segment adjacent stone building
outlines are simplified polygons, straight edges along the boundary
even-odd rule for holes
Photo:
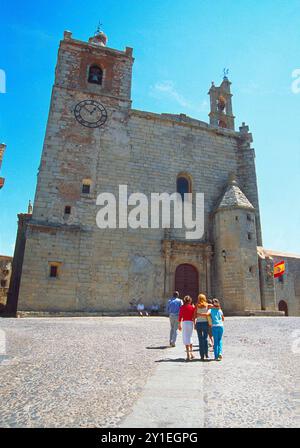
[[[11,268],[12,257],[6,256],[4,255],[0,255],[0,312],[2,312],[6,306],[7,296],[9,286],[10,282]],[[1,168],[2,162],[5,149],[6,149],[6,145],[2,143],[0,146],[0,170]],[[5,180],[3,177],[0,177],[0,190],[4,186]]]
[[[9,288],[11,275],[12,266],[12,262],[13,258],[9,256],[4,255],[0,255],[0,312],[4,311],[6,304],[7,300],[7,296]]]
[[[6,145],[2,143],[1,145],[0,143],[0,170],[1,168],[2,162],[5,149],[6,149]],[[4,185],[5,179],[2,177],[0,177],[0,190]]]
[[[284,312],[287,315],[300,316],[300,255],[292,254],[271,250],[267,250],[262,248],[258,248],[259,258],[270,259],[272,264],[284,261],[285,265],[285,274],[277,278],[273,279],[275,291],[276,304],[279,310]]]
[[[257,246],[262,247],[261,228],[254,153],[251,134],[245,123],[236,132],[232,107],[231,83],[225,75],[220,86],[212,85],[209,91],[211,108],[209,124],[184,115],[160,114],[131,109],[131,86],[133,59],[132,49],[127,47],[124,52],[107,47],[106,34],[99,32],[87,42],[75,40],[70,32],[66,32],[60,44],[45,140],[39,171],[33,214],[21,220],[18,249],[14,258],[25,257],[16,269],[16,280],[11,290],[10,312],[17,308],[22,311],[81,312],[126,311],[133,298],[149,306],[155,300],[163,304],[175,288],[183,295],[190,294],[195,300],[199,291],[220,297],[225,312],[234,314],[276,312],[277,308],[274,279],[270,284],[265,256],[258,257]],[[118,194],[120,185],[127,185],[128,193],[141,192],[149,197],[152,192],[205,193],[205,233],[200,239],[185,239],[185,229],[117,228],[98,229],[95,218],[100,207],[96,204],[97,195],[104,192]],[[268,261],[269,270],[272,261],[271,257]]]

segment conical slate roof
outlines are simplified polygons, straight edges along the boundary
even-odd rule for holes
[[[236,181],[231,181],[228,186],[216,210],[234,208],[242,208],[250,210],[256,210],[251,203],[244,194],[239,187]]]

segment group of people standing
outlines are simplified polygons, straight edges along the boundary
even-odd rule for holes
[[[170,346],[175,347],[177,335],[177,330],[182,331],[183,343],[186,348],[186,361],[194,360],[192,335],[195,328],[198,335],[200,357],[202,361],[209,359],[208,348],[208,337],[213,346],[215,361],[222,361],[222,340],[224,329],[223,323],[224,321],[224,316],[218,299],[207,299],[205,294],[199,294],[197,303],[194,305],[191,297],[187,295],[181,300],[176,290],[173,295],[169,300],[167,306],[167,311],[170,321]]]

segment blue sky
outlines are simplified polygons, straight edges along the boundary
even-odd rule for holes
[[[300,254],[300,209],[299,205],[300,189],[300,95],[292,92],[292,72],[300,66],[300,0],[179,0],[113,0],[84,2],[80,0],[2,1],[0,13],[0,69],[5,70],[7,81],[7,94],[0,94],[0,141],[8,144],[0,174],[7,180],[0,194],[0,254],[12,254],[15,240],[17,213],[26,211],[28,200],[34,198],[36,178],[43,142],[59,42],[65,29],[72,31],[75,38],[85,40],[93,34],[99,19],[109,39],[108,46],[119,49],[133,46],[135,58],[132,95],[134,108],[156,112],[183,113],[208,122],[208,90],[212,80],[219,84],[224,66],[228,67],[233,93],[233,104],[237,129],[243,120],[249,125],[254,138],[262,220],[264,247]]]

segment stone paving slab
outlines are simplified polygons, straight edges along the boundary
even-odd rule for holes
[[[300,350],[295,352],[296,342],[293,338],[299,336],[300,318],[227,318],[225,322],[224,345],[224,359],[220,362],[213,361],[213,352],[209,361],[200,362],[198,349],[194,349],[197,358],[190,362],[183,362],[185,354],[180,334],[175,348],[168,351],[165,359],[159,361],[159,366],[149,379],[140,397],[134,406],[131,414],[121,421],[120,427],[161,427],[186,428],[219,427],[299,427],[300,405]],[[195,334],[193,342],[198,342]]]
[[[0,356],[0,427],[115,427],[122,417],[127,414],[140,394],[147,379],[157,367],[155,361],[163,356],[164,348],[152,350],[147,348],[151,345],[158,347],[162,346],[169,328],[168,319],[159,317],[144,318],[138,317],[90,317],[86,318],[46,318],[0,319],[0,330],[4,331],[6,336],[6,353]]]
[[[195,362],[182,362],[183,348],[181,341],[175,348],[170,349],[168,358],[161,361],[153,375],[148,381],[143,391],[141,396],[135,405],[131,414],[121,423],[120,427],[163,428],[161,427],[172,428],[180,427],[187,428],[196,428],[204,426],[203,378],[203,375],[195,375]]]
[[[180,335],[175,349],[166,348],[169,331],[168,319],[161,317],[92,317],[88,318],[52,318],[0,319],[0,334],[4,332],[6,337],[5,352],[0,352],[0,427],[123,427],[127,425],[152,427],[299,427],[300,342],[300,318],[272,317],[225,317],[224,349],[224,359],[221,363],[193,361],[185,364],[185,354]]]

